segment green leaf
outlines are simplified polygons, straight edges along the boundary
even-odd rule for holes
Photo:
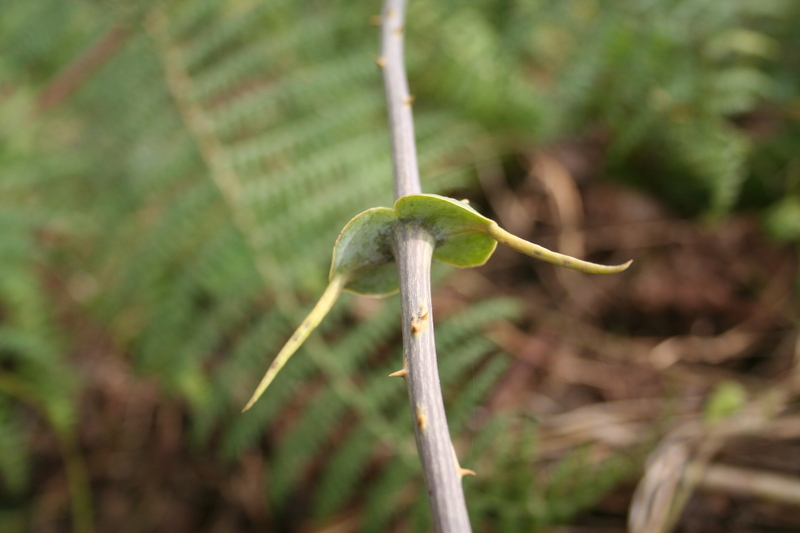
[[[381,297],[393,294],[399,289],[398,279],[391,247],[391,233],[397,218],[393,210],[385,207],[376,207],[358,214],[343,228],[334,246],[330,277],[331,282],[336,276],[346,276],[345,289],[355,293]]]
[[[631,260],[621,265],[606,266],[580,260],[570,256],[557,253],[513,235],[499,227],[496,222],[481,215],[466,204],[453,199],[434,195],[411,195],[399,199],[395,204],[395,211],[400,220],[417,220],[431,230],[436,238],[437,247],[433,257],[440,261],[462,267],[471,267],[483,265],[492,254],[498,242],[527,255],[555,265],[587,273],[598,274],[616,273],[624,270],[631,264]]]
[[[363,212],[351,219],[341,232],[334,245],[332,264],[329,276],[329,284],[322,296],[310,313],[282,348],[268,369],[243,411],[247,411],[257,401],[291,357],[330,311],[344,288],[357,293],[378,296],[388,296],[398,290],[398,279],[391,250],[391,230],[397,220],[393,210],[379,206]]]
[[[438,261],[462,268],[484,265],[496,248],[497,241],[486,233],[486,229],[493,221],[483,216],[462,201],[436,195],[421,194],[402,197],[396,202],[394,208],[398,218],[402,220],[417,220],[434,234],[436,248],[433,257]]]

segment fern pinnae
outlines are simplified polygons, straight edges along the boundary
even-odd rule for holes
[[[368,131],[335,144],[322,151],[312,160],[300,162],[293,167],[290,179],[286,179],[286,169],[266,173],[262,179],[245,188],[256,193],[260,204],[260,209],[271,210],[288,204],[287,199],[300,197],[307,192],[312,184],[323,183],[322,177],[340,176],[347,181],[351,181],[350,172],[383,156],[386,152],[380,149],[384,146],[373,132]]]
[[[334,59],[324,65],[315,65],[294,73],[290,78],[276,85],[253,90],[225,105],[210,112],[210,116],[217,126],[220,138],[225,141],[235,138],[240,131],[257,132],[270,127],[284,112],[287,105],[295,106],[310,112],[323,113],[346,95],[351,95],[354,89],[375,79],[376,75],[374,67],[371,63],[372,56],[368,50],[359,50]],[[319,92],[321,87],[325,87],[324,92]]]
[[[317,519],[332,515],[336,510],[341,508],[355,495],[360,479],[369,465],[368,459],[374,450],[375,441],[366,427],[360,426],[351,431],[328,459],[314,493],[314,513]]]
[[[463,344],[471,341],[475,331],[479,331],[487,325],[498,320],[511,320],[519,317],[522,311],[522,307],[517,300],[510,298],[493,298],[488,300],[473,303],[468,307],[450,317],[437,327],[437,347],[445,353]]]
[[[181,361],[184,365],[199,366],[212,356],[224,345],[225,337],[239,325],[246,322],[247,318],[252,314],[254,305],[257,300],[256,295],[231,297],[215,301],[216,295],[211,294],[207,296],[212,302],[210,310],[198,315],[193,321],[193,326],[200,332],[188,343],[184,344],[175,356],[176,361]],[[193,297],[197,298],[196,288]]]
[[[252,4],[250,11],[228,10],[223,2],[219,2],[222,9],[221,15],[214,18],[205,27],[198,27],[197,32],[182,41],[181,46],[184,50],[187,70],[193,73],[202,68],[213,68],[214,64],[223,59],[232,51],[236,50],[236,45],[255,35],[262,27],[264,16],[274,10],[279,10],[290,2],[286,0],[275,0],[270,2]],[[171,19],[176,17],[171,14]],[[174,36],[169,36],[174,40]]]
[[[507,357],[494,357],[489,359],[485,365],[480,368],[469,382],[468,386],[463,388],[457,398],[452,402],[450,410],[451,425],[454,433],[460,432],[474,411],[474,406],[478,404],[496,384],[501,376],[508,370],[510,363]]]
[[[103,296],[101,313],[114,313],[141,292],[142,287],[152,287],[157,279],[165,274],[171,267],[170,262],[171,258],[184,256],[191,247],[186,244],[197,241],[203,224],[209,222],[216,223],[219,210],[219,196],[213,185],[207,182],[193,184],[161,213],[156,224],[137,237],[137,243],[126,239],[111,240],[108,245],[114,247],[106,254],[124,256],[132,249],[136,250],[138,260],[127,265],[124,278],[116,283],[112,292]]]
[[[29,447],[26,442],[23,424],[13,417],[13,408],[5,398],[0,398],[0,473],[2,473],[4,489],[13,497],[20,495],[28,486],[28,476],[30,457]]]
[[[253,42],[249,42],[240,50],[234,52],[213,65],[199,72],[196,79],[198,98],[205,100],[228,92],[238,84],[249,82],[254,71],[273,70],[283,55],[296,49],[310,40],[312,44],[324,37],[332,35],[337,28],[329,23],[330,19],[329,14],[324,12],[317,14],[312,14],[278,34],[271,34]]]
[[[244,452],[257,446],[263,438],[264,428],[269,426],[284,412],[287,404],[297,395],[297,384],[311,379],[319,372],[316,366],[309,358],[301,358],[285,370],[283,379],[277,381],[270,389],[270,401],[259,402],[250,409],[245,416],[231,417],[220,446],[220,456],[229,461],[234,461]],[[213,382],[223,387],[225,392],[241,387],[241,379],[235,379],[242,375],[234,373],[238,370],[228,370],[224,379]],[[231,413],[232,401],[228,394],[219,394],[216,410],[222,415],[229,418]],[[252,365],[246,365],[247,369],[261,369]],[[240,403],[232,407],[238,410]],[[233,368],[228,366],[225,370]]]
[[[463,374],[464,370],[495,349],[493,343],[476,335],[476,331],[486,323],[497,319],[497,314],[507,317],[516,316],[519,306],[512,300],[498,299],[479,303],[461,313],[444,321],[437,326],[443,333],[439,347],[443,356],[440,362],[440,376],[443,387],[450,385]],[[370,452],[377,442],[362,425],[353,430],[339,446],[322,474],[315,498],[315,507],[319,515],[332,512],[347,501],[369,462]],[[382,377],[398,363],[392,362],[386,367],[381,367],[370,373],[366,379],[365,392],[386,415],[396,419],[399,424],[407,418],[402,398],[396,394],[402,387],[402,381],[392,381],[396,386],[387,386]],[[489,387],[485,384],[497,379],[498,373],[482,367],[456,398],[465,393],[467,397],[455,403],[460,407],[456,416],[465,417],[471,413],[475,401],[484,395]],[[413,474],[408,477],[409,482],[417,469],[415,461],[408,463],[414,456],[413,449],[397,445],[405,439],[411,445],[411,435],[407,424],[402,424],[407,437],[397,435],[390,444],[397,456],[384,467],[385,472],[380,476],[389,475],[394,465],[410,464],[415,467],[405,469]],[[394,504],[393,509],[385,519],[401,510]],[[359,329],[373,330],[375,326],[364,325]],[[373,485],[368,493],[382,490]],[[336,347],[344,349],[345,339]],[[422,516],[428,516],[423,509]],[[354,340],[361,337],[353,335]],[[406,490],[410,487],[406,481]]]
[[[475,377],[475,368],[480,361],[497,350],[496,346],[490,341],[484,337],[471,337],[461,344],[442,350],[443,355],[442,359],[440,375],[442,386],[445,390],[461,383],[470,388]]]
[[[175,21],[169,29],[169,35],[171,39],[178,40],[185,40],[190,39],[193,34],[201,31],[204,24],[212,23],[217,20],[220,8],[223,6],[224,0],[197,0],[190,2],[185,2],[173,4],[169,7],[174,11],[168,12],[169,16]]]
[[[396,334],[396,327],[399,313],[395,306],[385,304],[381,309],[364,319],[351,331],[344,335],[334,348],[334,352],[340,357],[352,359],[359,364],[364,365],[369,358],[375,354],[376,348],[390,343]]]
[[[340,400],[332,389],[323,387],[304,409],[304,416],[286,430],[284,437],[275,452],[275,459],[271,464],[270,487],[269,496],[274,503],[283,504],[292,491],[298,486],[307,474],[308,469],[313,461],[324,448],[324,444],[342,422],[342,416],[346,411],[347,406]]]
[[[285,159],[309,151],[316,151],[329,144],[335,139],[346,138],[363,129],[365,123],[378,115],[381,101],[365,91],[363,95],[352,102],[347,102],[329,113],[299,118],[277,131],[268,131],[244,140],[232,143],[228,148],[232,162],[239,171],[253,174],[262,172],[269,177],[269,163],[275,160]]]
[[[366,507],[364,513],[364,522],[362,530],[368,533],[392,531],[389,525],[394,517],[406,511],[408,504],[408,496],[413,494],[413,487],[409,486],[410,482],[415,479],[420,483],[419,477],[420,473],[419,467],[412,468],[399,461],[393,461],[388,464],[366,494]]]
[[[321,505],[332,512],[347,501],[349,492],[370,463],[371,452],[376,445],[397,455],[400,462],[410,466],[416,464],[416,457],[413,451],[399,447],[398,443],[408,439],[406,434],[395,429],[403,428],[407,434],[407,426],[396,421],[396,413],[406,419],[402,407],[403,400],[399,393],[403,383],[393,382],[386,386],[384,368],[365,375],[364,395],[370,399],[376,411],[383,413],[389,427],[393,430],[391,434],[377,434],[365,421],[357,420],[342,442],[337,442],[336,447],[328,461],[315,490],[315,508]],[[304,410],[305,415],[290,428],[275,455],[275,467],[272,487],[279,493],[274,496],[280,499],[300,481],[308,458],[316,455],[326,438],[341,427],[345,420],[342,416],[344,405],[330,389],[322,389]],[[388,306],[384,311],[371,317],[346,335],[332,347],[345,372],[351,373],[383,342],[387,342],[395,332],[397,310]]]
[[[177,107],[183,117],[186,127],[195,140],[213,180],[222,194],[234,223],[238,226],[254,253],[256,265],[265,282],[271,284],[279,306],[292,315],[297,305],[295,299],[281,279],[282,275],[271,257],[267,256],[254,240],[259,233],[257,218],[252,211],[239,201],[242,185],[228,158],[224,147],[218,135],[218,125],[192,97],[193,85],[185,69],[181,52],[168,38],[166,17],[163,11],[154,10],[147,26],[159,48],[168,83]],[[382,420],[374,413],[371,406],[349,379],[337,366],[325,348],[314,348],[319,343],[312,343],[308,353],[331,379],[333,388],[342,399],[361,413],[369,422],[374,431],[385,433]]]

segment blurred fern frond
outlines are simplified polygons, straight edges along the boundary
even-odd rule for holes
[[[46,209],[47,202],[39,196],[31,193],[32,187],[48,184],[54,172],[63,179],[72,171],[69,158],[57,153],[36,157],[36,141],[42,137],[42,131],[30,117],[35,106],[29,87],[18,87],[0,99],[0,160],[3,170],[0,174],[0,330],[0,463],[0,493],[9,504],[2,522],[11,525],[23,521],[24,514],[16,503],[24,500],[29,490],[30,440],[36,429],[44,426],[59,438],[71,439],[75,428],[76,417],[74,402],[76,380],[72,377],[65,360],[64,340],[55,323],[50,295],[42,282],[42,273],[50,267],[42,237],[58,233],[62,211]],[[72,451],[61,450],[65,461],[73,461]],[[76,526],[85,525],[85,521],[77,520]],[[0,72],[5,69],[0,61]]]
[[[389,489],[402,492],[421,483],[402,382],[385,377],[402,360],[397,350],[397,313],[389,307],[355,326],[346,306],[340,304],[259,405],[246,415],[238,415],[245,396],[315,294],[321,290],[336,233],[352,215],[371,205],[391,205],[390,162],[379,74],[373,60],[374,40],[347,38],[369,28],[367,14],[330,17],[331,8],[319,4],[319,15],[308,18],[292,3],[259,3],[233,8],[229,2],[172,2],[152,9],[144,16],[144,31],[131,33],[128,42],[74,95],[70,110],[91,124],[74,146],[97,165],[90,180],[76,180],[75,202],[102,228],[84,264],[100,288],[91,306],[121,344],[130,346],[136,366],[159,377],[166,389],[188,401],[198,444],[219,433],[222,457],[232,461],[254,446],[268,446],[267,492],[278,516],[287,514],[292,498],[318,484],[308,505],[322,521],[354,501],[354,496],[400,461],[410,472]],[[469,412],[492,389],[506,364],[501,357],[480,363],[497,349],[478,334],[485,323],[518,313],[510,302],[492,302],[453,322],[441,322],[442,383],[464,382],[464,368],[481,363],[473,384],[452,393],[455,432],[461,433]],[[419,115],[420,162],[432,191],[465,184],[472,155],[465,147],[488,142],[484,128],[444,110]],[[286,416],[299,401],[304,414],[295,420]],[[296,37],[318,26],[325,28],[308,39]],[[393,519],[393,512],[376,521]]]
[[[774,63],[783,52],[775,35],[786,18],[797,20],[797,12],[791,2],[746,0],[721,5],[703,0],[672,2],[643,0],[621,4],[603,4],[588,0],[573,0],[475,5],[438,2],[417,6],[411,16],[423,21],[409,41],[425,43],[410,53],[421,72],[437,72],[436,76],[419,75],[419,84],[439,106],[456,106],[488,128],[508,133],[509,129],[524,140],[547,143],[592,132],[606,140],[609,150],[607,161],[614,173],[630,175],[642,166],[649,175],[632,174],[631,182],[651,189],[681,210],[719,215],[736,206],[752,149],[750,136],[734,124],[733,119],[756,110],[761,103],[777,98],[787,82],[774,74]],[[664,175],[651,172],[656,165]]]
[[[368,21],[379,7],[326,1],[167,0],[159,3],[136,2],[103,10],[95,1],[0,2],[1,71],[26,99],[4,106],[0,203],[0,354],[13,361],[18,378],[35,380],[55,405],[72,405],[56,376],[66,375],[46,299],[31,265],[50,251],[68,275],[89,281],[83,300],[141,372],[157,376],[165,389],[188,403],[193,435],[198,445],[219,441],[220,456],[232,461],[257,446],[268,456],[267,491],[278,516],[310,509],[319,524],[349,505],[362,505],[364,530],[384,531],[401,510],[425,520],[402,381],[384,377],[398,365],[396,314],[391,303],[362,321],[347,297],[251,413],[237,415],[271,357],[324,286],[331,247],[340,228],[355,214],[375,205],[391,205],[390,162],[381,80],[373,59],[379,46]],[[702,0],[600,4],[591,0],[467,4],[448,0],[411,3],[408,58],[425,192],[445,192],[471,186],[476,162],[601,128],[610,145],[609,167],[632,171],[626,166],[653,155],[666,160],[669,176],[646,176],[638,181],[667,193],[677,203],[721,213],[733,206],[747,172],[751,139],[730,120],[772,96],[779,82],[767,66],[776,52],[768,28],[790,9],[785,2],[744,1],[712,4]],[[470,442],[474,457],[494,458],[476,483],[468,479],[477,524],[484,529],[524,530],[564,519],[605,488],[588,477],[559,475],[529,483],[536,434],[530,424],[471,426],[473,412],[499,382],[508,361],[479,332],[496,317],[514,317],[517,311],[508,300],[493,300],[436,324],[452,430],[457,442]],[[39,91],[75,58],[91,52],[103,35],[122,21],[128,30],[109,57],[57,108],[44,115],[22,113],[35,108],[34,88]],[[16,448],[21,436],[13,408],[0,403],[0,447]],[[41,247],[36,232],[54,230],[67,244]],[[12,488],[25,476],[0,462]],[[561,473],[579,471],[583,464],[578,452]],[[293,496],[310,493],[308,500],[290,507]],[[36,136],[14,125],[36,123]],[[0,84],[0,103],[12,101]],[[58,150],[58,160],[41,156]]]
[[[476,461],[474,465],[481,472],[489,471],[488,476],[480,476],[466,487],[469,500],[478,503],[469,509],[477,530],[519,532],[537,530],[567,521],[577,513],[591,505],[629,475],[635,463],[630,457],[606,453],[589,445],[571,450],[556,460],[547,461],[540,457],[537,448],[537,423],[525,415],[506,414],[488,422],[481,433],[473,440],[469,457]]]

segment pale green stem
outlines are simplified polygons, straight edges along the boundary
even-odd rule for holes
[[[255,392],[243,410],[247,411],[260,397],[286,363],[330,311],[341,293],[348,280],[345,275],[338,275],[331,279],[328,286],[313,309],[293,334],[278,354],[270,366]]]
[[[628,268],[632,260],[619,265],[602,265],[577,259],[573,257],[555,252],[525,240],[510,233],[499,227],[495,221],[487,226],[487,233],[500,243],[522,253],[555,265],[591,274],[608,274],[621,272]]]

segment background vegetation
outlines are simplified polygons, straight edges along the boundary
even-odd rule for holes
[[[397,302],[347,297],[251,412],[238,414],[269,361],[325,285],[331,246],[340,228],[357,212],[392,201],[388,137],[372,16],[380,11],[378,2],[222,0],[123,2],[87,0],[0,1],[0,531],[424,531],[428,518],[402,381],[384,377],[401,363]],[[436,271],[437,344],[451,427],[464,466],[480,473],[464,481],[476,531],[525,531],[578,521],[588,527],[621,523],[648,454],[664,436],[687,423],[730,418],[762,405],[769,390],[783,391],[770,410],[758,410],[764,433],[730,429],[710,456],[744,462],[753,446],[773,445],[782,465],[746,464],[785,473],[798,451],[769,425],[793,417],[795,254],[769,240],[800,240],[800,5],[789,0],[638,0],[619,4],[589,0],[473,2],[410,2],[407,52],[425,191],[464,197],[516,233],[569,253],[609,262],[636,258],[632,272],[609,279],[576,277],[508,255],[475,272]],[[724,532],[733,500],[724,499],[715,518],[688,511],[679,527],[711,523]],[[781,508],[750,514],[754,528],[783,521],[792,520]]]

